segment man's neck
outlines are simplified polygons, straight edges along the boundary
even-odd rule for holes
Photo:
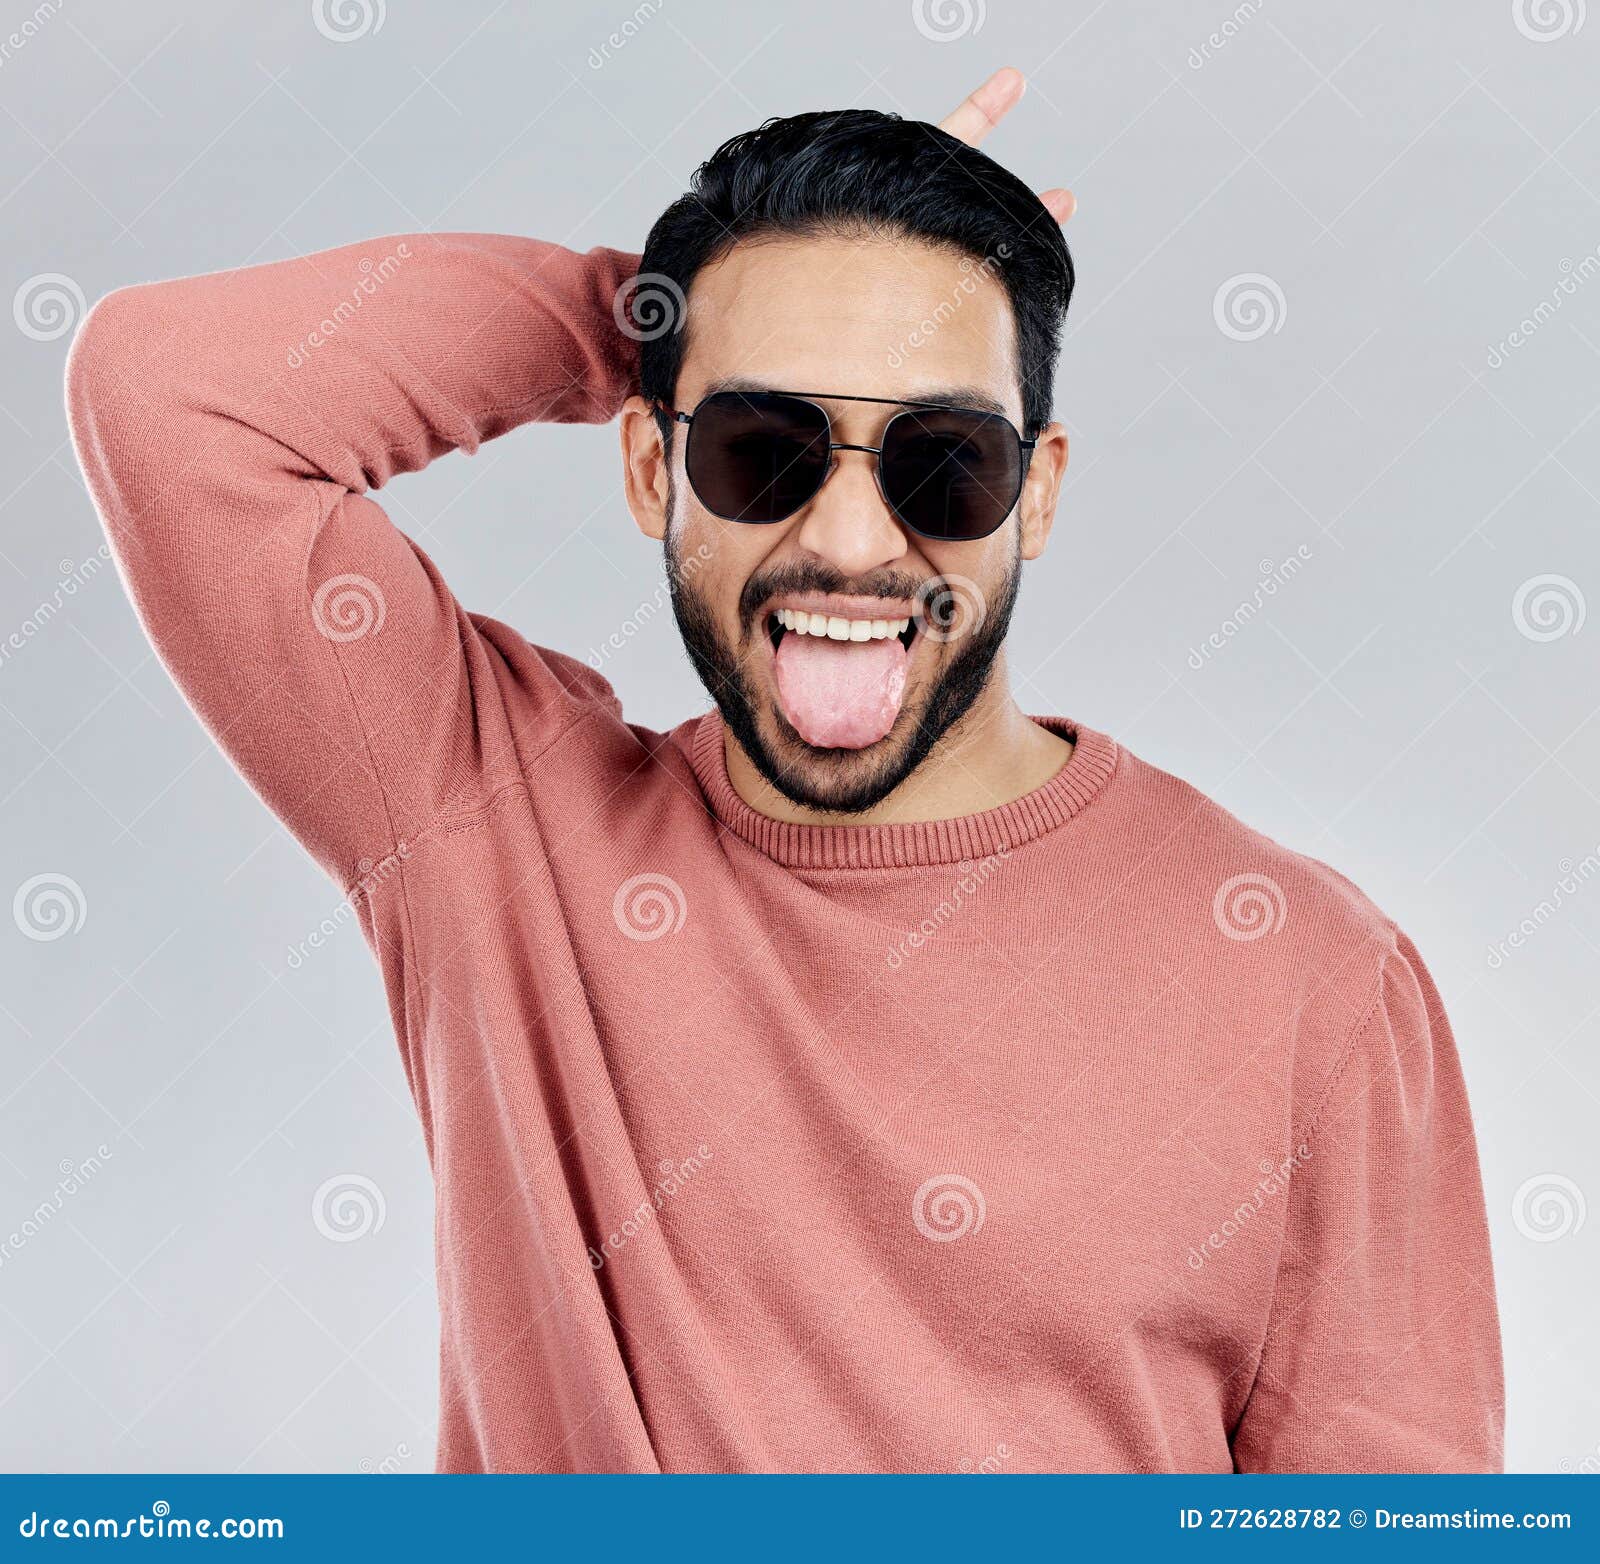
[[[955,818],[997,808],[1045,785],[1071,757],[1073,744],[1023,714],[1010,693],[998,661],[986,691],[960,721],[951,727],[924,762],[894,792],[869,809],[847,817],[850,824],[889,825]],[[840,816],[795,804],[771,785],[756,768],[729,731],[725,731],[725,753],[729,779],[741,799],[753,809],[778,821],[801,824],[840,824]]]

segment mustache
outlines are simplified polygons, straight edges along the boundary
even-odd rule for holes
[[[738,602],[738,617],[742,634],[749,635],[763,605],[779,594],[828,593],[915,601],[939,589],[942,577],[923,577],[904,572],[879,573],[863,579],[856,579],[820,561],[797,561],[755,572],[746,582]]]

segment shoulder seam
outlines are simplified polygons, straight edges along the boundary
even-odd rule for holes
[[[536,765],[581,725],[602,713],[603,708],[594,704],[587,705],[552,735],[526,760],[518,760],[519,775],[495,787],[474,804],[441,811],[430,816],[408,839],[408,845],[414,847],[431,837],[445,836],[478,828],[504,797],[517,792],[531,793],[532,789],[525,769]]]
[[[1393,951],[1385,949],[1371,996],[1348,1031],[1340,1048],[1339,1054],[1324,1083],[1307,1118],[1292,1139],[1295,1146],[1306,1143],[1315,1132],[1321,1116],[1338,1082],[1357,1050],[1357,1046],[1381,1004],[1385,974]],[[1392,925],[1386,925],[1392,934]]]

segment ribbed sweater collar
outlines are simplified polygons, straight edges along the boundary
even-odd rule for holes
[[[784,823],[753,810],[736,792],[727,773],[722,718],[714,709],[696,722],[690,749],[692,766],[714,814],[730,831],[785,867],[810,869],[910,868],[976,860],[1027,843],[1065,824],[1096,798],[1115,772],[1120,754],[1113,739],[1063,718],[1034,719],[1075,744],[1070,760],[1045,784],[1010,802],[981,813],[943,820],[883,825],[816,825]]]

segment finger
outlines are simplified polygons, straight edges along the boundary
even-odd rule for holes
[[[1070,190],[1053,188],[1040,193],[1040,200],[1058,224],[1065,224],[1072,216],[1076,210],[1076,198]]]
[[[971,146],[977,146],[995,125],[1021,98],[1025,89],[1025,80],[1020,72],[1008,66],[997,71],[941,122],[941,129]]]

